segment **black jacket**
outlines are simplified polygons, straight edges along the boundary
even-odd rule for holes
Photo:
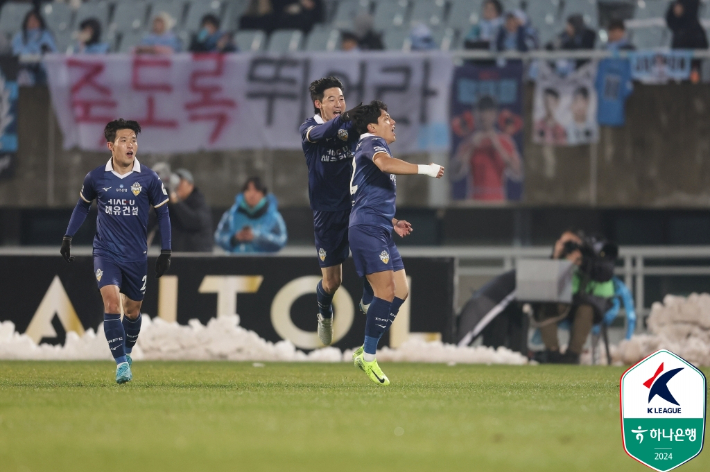
[[[169,203],[172,237],[172,250],[176,252],[213,252],[213,232],[211,210],[207,204],[204,196],[196,186],[186,200],[175,203]]]
[[[699,0],[678,0],[683,6],[683,14],[680,18],[674,15],[673,8],[676,2],[670,4],[666,14],[666,22],[668,27],[673,33],[671,48],[676,49],[708,49],[708,40],[704,29],[698,19]]]

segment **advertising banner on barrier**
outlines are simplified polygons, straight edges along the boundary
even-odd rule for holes
[[[18,58],[10,56],[0,56],[0,180],[12,177],[18,148],[17,123],[17,110],[18,88],[17,80],[18,68]]]
[[[288,339],[299,349],[309,350],[319,346],[316,330],[317,305],[315,288],[321,277],[315,257],[189,257],[175,256],[169,272],[159,279],[154,278],[152,270],[156,259],[150,257],[146,296],[141,310],[145,313],[185,325],[190,319],[198,319],[204,324],[216,316],[238,314],[241,326],[272,342]],[[94,275],[92,257],[79,255],[72,264],[67,264],[61,257],[37,256],[0,256],[0,292],[5,302],[0,314],[0,321],[13,321],[17,332],[25,333],[37,342],[63,343],[67,330],[82,334],[85,329],[98,327],[103,320],[103,306]],[[410,285],[410,293],[389,333],[384,336],[382,345],[398,346],[412,333],[427,333],[427,337],[453,342],[453,314],[454,260],[450,258],[413,258],[404,258]],[[357,308],[362,292],[362,284],[350,259],[343,265],[343,284],[334,297],[336,347],[344,349],[362,344],[366,317]]]
[[[393,52],[347,54],[338,53],[275,55],[234,54],[179,54],[168,56],[124,55],[47,55],[45,59],[53,105],[63,133],[65,148],[78,147],[85,150],[105,150],[103,128],[107,122],[119,117],[139,121],[143,129],[139,142],[141,151],[150,152],[190,152],[199,150],[258,149],[302,149],[298,126],[315,112],[307,89],[311,81],[332,74],[342,79],[348,108],[377,98],[388,104],[390,112],[397,122],[398,141],[392,151],[399,154],[420,151],[448,150],[447,114],[452,65],[452,57],[443,53],[413,53],[405,55]]]
[[[642,51],[629,54],[631,65],[632,78],[643,83],[652,84],[664,84],[670,81],[681,81],[690,79],[692,59],[692,51],[686,50],[679,51]]]
[[[464,65],[455,69],[451,97],[451,145],[452,199],[469,199],[494,202],[507,201],[519,201],[522,196],[523,165],[522,161],[523,141],[523,66],[521,61],[509,61],[503,66]]]
[[[533,141],[538,144],[559,145],[579,145],[595,143],[599,140],[597,117],[597,95],[595,84],[597,73],[597,62],[588,62],[565,76],[561,76],[546,62],[540,60],[536,84],[533,109],[534,129]]]

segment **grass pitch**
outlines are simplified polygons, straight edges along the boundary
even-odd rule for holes
[[[621,443],[618,389],[622,368],[559,366],[459,366],[408,364],[382,364],[393,385],[379,388],[351,364],[271,364],[255,368],[252,363],[207,363],[135,362],[133,381],[120,387],[114,383],[114,364],[106,362],[0,362],[0,468],[3,472],[28,471],[358,471],[633,471],[650,470],[626,456]],[[707,451],[679,469],[687,471],[710,471],[710,458]]]

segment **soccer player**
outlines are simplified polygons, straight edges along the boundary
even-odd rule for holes
[[[350,190],[353,200],[353,204],[349,222],[349,243],[357,273],[368,280],[374,292],[374,297],[367,312],[364,345],[353,353],[353,362],[367,374],[370,379],[379,385],[389,385],[390,381],[379,367],[375,357],[377,345],[382,335],[391,325],[408,294],[406,275],[401,257],[392,238],[392,223],[396,208],[396,175],[424,174],[436,178],[442,178],[445,169],[437,164],[415,165],[392,157],[388,145],[395,141],[395,121],[387,112],[387,107],[382,101],[373,101],[350,112],[354,128],[360,135],[354,158]]]
[[[121,384],[132,380],[130,353],[138,338],[141,325],[140,310],[146,289],[147,277],[147,232],[148,214],[151,206],[155,207],[162,240],[162,250],[156,264],[156,277],[161,277],[170,266],[171,252],[171,230],[167,204],[169,196],[157,174],[139,163],[136,157],[138,147],[137,135],[142,130],[137,122],[118,119],[108,123],[103,131],[111,157],[107,163],[89,172],[86,176],[62,243],[60,252],[67,262],[72,262],[71,241],[73,236],[85,220],[91,206],[91,201],[96,199],[98,208],[97,231],[93,244],[94,272],[104,305],[104,331],[112,354],[117,364],[116,382]],[[125,316],[121,322],[121,305]]]
[[[313,212],[315,243],[323,278],[316,287],[319,311],[318,316],[318,336],[324,345],[331,345],[333,332],[333,320],[332,299],[342,280],[342,264],[349,256],[348,233],[348,224],[351,206],[349,186],[353,154],[358,140],[358,134],[352,130],[346,113],[346,104],[342,89],[342,82],[336,77],[320,78],[310,84],[309,91],[314,105],[315,115],[304,122],[299,129],[302,140],[302,147],[308,167],[310,204]]]

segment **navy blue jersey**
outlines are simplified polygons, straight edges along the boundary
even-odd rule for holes
[[[358,138],[350,123],[342,123],[339,115],[325,123],[318,114],[304,122],[299,129],[302,140],[302,148],[305,155],[308,168],[309,180],[309,197],[312,210],[325,211],[339,211],[348,210],[351,206],[348,188],[351,174],[351,162]]]
[[[149,211],[152,206],[159,207],[167,203],[169,199],[167,192],[157,174],[149,168],[140,165],[136,158],[132,172],[120,175],[113,171],[111,160],[105,165],[90,171],[86,176],[79,196],[89,204],[93,199],[97,200],[98,213],[96,226],[97,230],[93,245],[95,255],[107,256],[118,262],[133,262],[147,259],[147,228]]]
[[[392,222],[396,209],[396,175],[382,172],[373,161],[373,156],[378,153],[384,153],[391,157],[391,153],[388,146],[383,138],[367,133],[360,136],[353,161],[353,173],[350,186],[350,190],[352,198],[352,207],[349,225],[351,227],[358,225],[380,226],[392,231]]]

